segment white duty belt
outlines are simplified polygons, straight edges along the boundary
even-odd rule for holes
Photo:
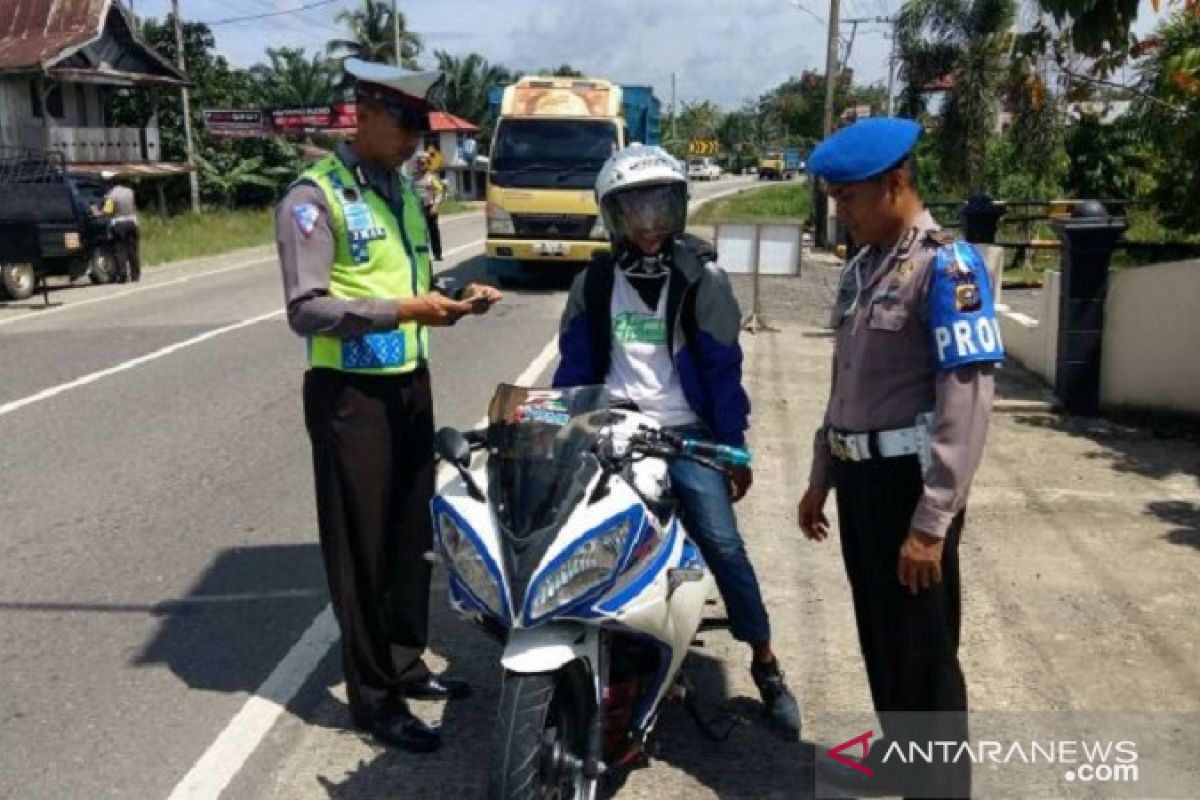
[[[916,424],[906,428],[865,433],[845,433],[830,428],[826,434],[832,456],[840,461],[859,462],[882,458],[894,458],[912,455],[919,455],[923,468],[927,468],[930,458],[932,412],[919,416]]]

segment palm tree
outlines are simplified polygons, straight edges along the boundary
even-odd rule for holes
[[[346,24],[350,38],[331,40],[327,46],[327,53],[338,58],[354,57],[369,61],[396,63],[392,11],[386,0],[361,0],[359,7],[352,10],[345,10],[339,13],[336,20]],[[408,30],[404,13],[398,12],[401,51],[400,66],[413,70],[418,69],[417,57],[423,49],[423,41],[420,35]]]
[[[1001,86],[1005,82],[1008,53],[1012,43],[1011,31],[1017,12],[1015,0],[910,0],[901,10],[897,29],[902,78],[906,84],[901,94],[901,113],[914,117],[924,111],[924,95],[934,82],[949,81],[936,133],[941,177],[947,187],[959,192],[979,190],[985,174],[988,143],[995,130]]]
[[[434,52],[438,68],[447,75],[445,104],[447,111],[474,123],[482,124],[491,122],[490,116],[489,93],[494,88],[514,81],[516,76],[503,66],[491,64],[476,52],[460,58],[439,50]]]
[[[258,64],[250,68],[249,73],[260,103],[269,107],[308,106],[327,104],[334,100],[337,93],[337,82],[335,70],[327,59],[315,53],[310,60],[302,48],[267,48],[268,64]]]

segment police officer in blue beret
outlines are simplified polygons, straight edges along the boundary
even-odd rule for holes
[[[873,701],[885,738],[872,744],[868,758],[872,776],[823,757],[818,763],[821,776],[863,795],[877,793],[946,797],[970,795],[970,760],[916,769],[900,765],[894,742],[908,755],[910,744],[967,740],[967,691],[958,656],[960,633],[959,545],[969,487],[982,456],[993,401],[993,372],[1004,356],[988,272],[976,248],[943,231],[923,206],[917,190],[914,149],[922,130],[914,120],[874,118],[859,122],[827,138],[811,153],[809,169],[837,204],[837,215],[861,250],[843,267],[832,321],[835,337],[831,390],[823,423],[816,436],[809,485],[798,507],[799,525],[809,540],[824,541],[830,527],[823,510],[830,490],[836,490],[841,545]]]

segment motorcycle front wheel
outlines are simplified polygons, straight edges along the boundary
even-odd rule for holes
[[[494,733],[488,795],[491,800],[595,800],[598,779],[586,777],[584,773],[589,728],[593,711],[593,689],[590,675],[580,662],[573,662],[554,672],[529,674],[505,672]]]

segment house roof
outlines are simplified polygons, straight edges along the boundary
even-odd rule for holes
[[[468,121],[447,112],[430,112],[429,117],[432,132],[460,131],[469,132],[479,131],[479,127]]]
[[[119,37],[142,58],[152,63],[156,74],[147,76],[166,83],[183,83],[187,76],[138,38],[133,20],[117,0],[3,0],[0,4],[0,72],[42,70],[50,70],[88,46],[102,39],[107,26],[117,25]],[[111,65],[101,63],[93,65],[97,70],[117,71]]]

